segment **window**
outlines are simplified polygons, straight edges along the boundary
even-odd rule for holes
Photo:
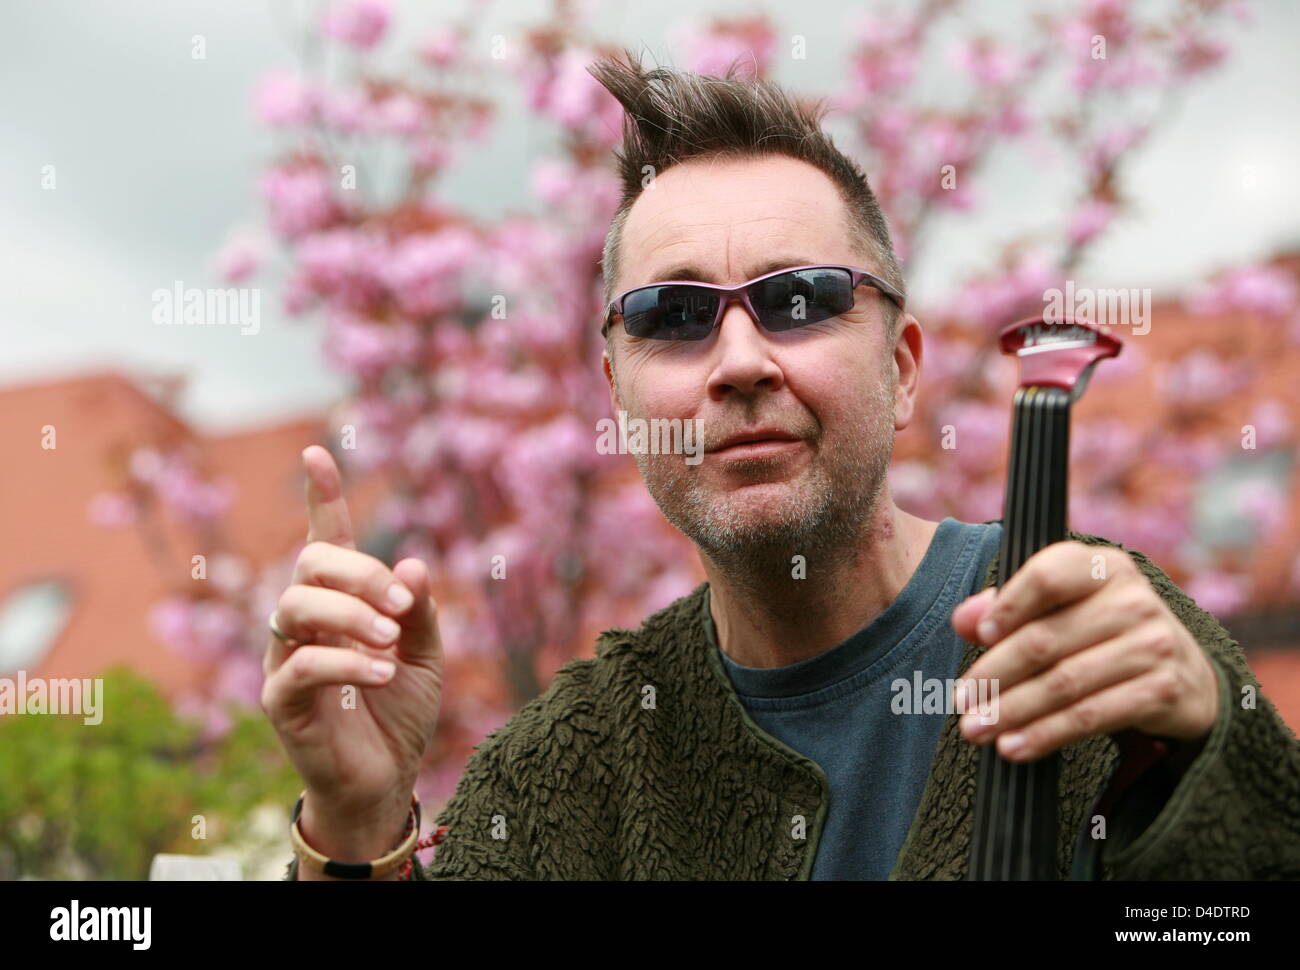
[[[19,587],[0,603],[0,674],[36,668],[45,657],[66,625],[70,613],[71,595],[66,584],[56,581],[44,581]]]

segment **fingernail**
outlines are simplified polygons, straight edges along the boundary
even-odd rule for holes
[[[981,723],[973,713],[967,713],[960,719],[959,727],[963,735],[970,740],[977,738],[988,732],[988,726]]]
[[[395,671],[395,666],[392,662],[384,660],[374,660],[371,664],[371,668],[374,673],[383,680],[387,680],[391,678]]]
[[[992,619],[984,619],[978,626],[977,632],[981,640],[987,645],[991,645],[997,641],[999,632],[997,624]]]
[[[400,625],[390,618],[381,616],[376,618],[373,625],[374,629],[383,642],[387,643],[396,639],[400,632]]]
[[[409,590],[401,583],[395,583],[390,585],[387,591],[387,599],[391,607],[400,612],[408,608],[413,603],[413,597]]]
[[[1023,748],[1025,743],[1025,738],[1023,734],[1015,733],[1016,734],[1005,735],[1001,744],[1001,748],[1004,754],[1013,754]]]

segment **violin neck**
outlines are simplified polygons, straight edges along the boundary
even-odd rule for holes
[[[1018,390],[1015,398],[997,584],[1000,588],[1036,551],[1066,538],[1070,407],[1070,393],[1060,388],[1032,386]],[[969,875],[972,880],[1052,880],[1057,874],[1058,797],[1057,792],[1058,754],[1023,763],[1007,761],[992,744],[981,747]]]

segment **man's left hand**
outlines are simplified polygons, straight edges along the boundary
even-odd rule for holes
[[[1000,754],[1013,761],[1029,761],[1082,739],[1135,728],[1149,735],[1195,741],[1207,736],[1218,717],[1218,678],[1204,651],[1123,549],[1066,541],[1047,546],[1028,559],[1001,589],[989,588],[963,602],[952,614],[953,629],[966,640],[991,646],[961,678],[973,687],[987,677],[996,699],[996,717],[985,725],[973,701],[966,701],[960,727],[967,739],[980,744],[996,740]]]

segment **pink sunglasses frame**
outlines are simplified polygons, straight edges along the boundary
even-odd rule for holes
[[[733,300],[739,300],[756,323],[766,329],[750,301],[749,292],[751,287],[769,278],[797,271],[813,269],[841,269],[850,273],[851,285],[854,290],[865,283],[878,290],[898,305],[900,310],[905,309],[905,297],[900,291],[876,275],[862,268],[833,264],[809,264],[779,269],[734,286],[725,286],[690,280],[672,280],[658,281],[629,289],[615,297],[606,307],[601,332],[602,337],[607,336],[614,314],[623,319],[624,301],[630,294],[653,287],[669,285],[686,285],[717,291],[723,295],[710,332],[718,327],[723,316]]]

